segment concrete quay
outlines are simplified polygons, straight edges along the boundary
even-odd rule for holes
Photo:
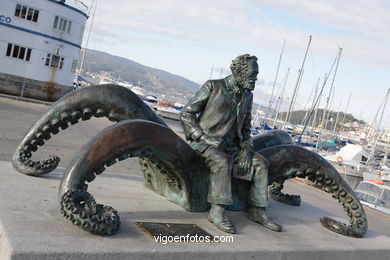
[[[190,213],[144,187],[142,177],[113,173],[104,173],[91,183],[89,191],[95,196],[97,202],[113,206],[119,213],[122,223],[118,233],[110,237],[102,237],[90,234],[76,227],[60,215],[57,198],[57,190],[63,169],[59,169],[41,178],[26,176],[15,171],[9,162],[0,161],[0,209],[0,259],[147,259],[154,257],[161,259],[193,259],[197,258],[222,259],[364,259],[388,259],[390,239],[387,235],[370,229],[365,238],[361,239],[351,238],[336,234],[323,228],[318,221],[323,215],[343,216],[341,211],[327,209],[338,205],[327,194],[319,192],[313,188],[294,182],[289,182],[287,190],[300,192],[304,201],[301,207],[292,207],[272,201],[269,210],[270,214],[282,224],[284,229],[281,233],[272,232],[246,219],[245,212],[228,212],[230,217],[237,227],[238,233],[233,236],[233,243],[157,243],[134,224],[138,221],[148,221],[170,223],[187,223],[196,224],[214,236],[228,235],[217,229],[207,221],[207,213]],[[313,199],[321,203],[316,205]],[[383,229],[390,227],[388,223]],[[381,218],[385,218],[377,214]]]
[[[120,229],[114,236],[104,237],[93,235],[78,228],[60,215],[57,194],[63,170],[74,154],[88,139],[108,125],[109,121],[100,119],[88,121],[76,125],[54,137],[34,155],[37,159],[48,154],[58,154],[62,159],[60,168],[40,178],[26,176],[15,171],[11,166],[10,159],[16,147],[28,129],[37,119],[46,106],[3,98],[0,97],[0,259],[148,259],[152,258],[165,259],[196,259],[200,258],[213,259],[384,259],[390,259],[390,216],[365,208],[368,218],[369,230],[364,238],[360,239],[346,237],[332,232],[322,227],[319,220],[323,215],[346,219],[346,215],[339,204],[327,194],[309,186],[292,181],[287,182],[285,192],[302,195],[302,205],[298,207],[289,206],[270,200],[269,213],[284,226],[281,233],[273,232],[246,219],[246,214],[242,212],[227,212],[237,228],[238,234],[233,235],[233,243],[172,243],[164,244],[156,242],[136,226],[135,222],[144,222],[183,223],[196,224],[215,237],[227,235],[213,226],[207,219],[207,213],[194,213],[188,212],[144,187],[142,174],[136,159],[132,158],[118,163],[96,178],[89,186],[89,191],[99,203],[112,206],[118,211],[122,222]]]

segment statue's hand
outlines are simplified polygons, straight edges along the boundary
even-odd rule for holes
[[[236,159],[236,163],[238,166],[237,173],[235,174],[243,176],[244,175],[248,174],[251,168],[252,164],[253,152],[250,148],[249,146],[244,146],[239,153]]]
[[[204,134],[199,138],[199,142],[200,141],[215,147],[219,147],[222,141],[222,139],[220,138],[216,138],[208,136],[205,134]]]

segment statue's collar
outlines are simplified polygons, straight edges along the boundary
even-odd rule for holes
[[[234,93],[236,93],[240,92],[240,89],[234,79],[232,75],[228,75],[230,76],[226,77],[226,82],[227,80],[228,85]]]

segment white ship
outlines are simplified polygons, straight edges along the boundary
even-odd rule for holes
[[[382,184],[384,183],[373,180],[369,181],[362,181],[358,186],[355,191],[356,195],[363,205],[390,215],[390,187]]]
[[[348,144],[335,154],[324,156],[337,170],[340,174],[347,182],[354,190],[363,179],[363,172],[367,170],[366,163],[369,157],[369,151],[361,145],[353,144]]]
[[[76,0],[1,0],[0,19],[0,51],[1,55],[0,72],[0,92],[3,93],[52,101],[57,99],[73,90],[73,81],[80,52],[86,22],[88,18],[87,12],[88,8],[83,2]]]

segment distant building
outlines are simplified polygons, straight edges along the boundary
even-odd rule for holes
[[[80,52],[85,25],[88,17],[87,12],[88,8],[83,2],[75,0],[1,0],[0,19],[0,53],[1,57],[0,70],[0,92],[10,94],[52,101],[57,99],[73,90],[73,81]]]

